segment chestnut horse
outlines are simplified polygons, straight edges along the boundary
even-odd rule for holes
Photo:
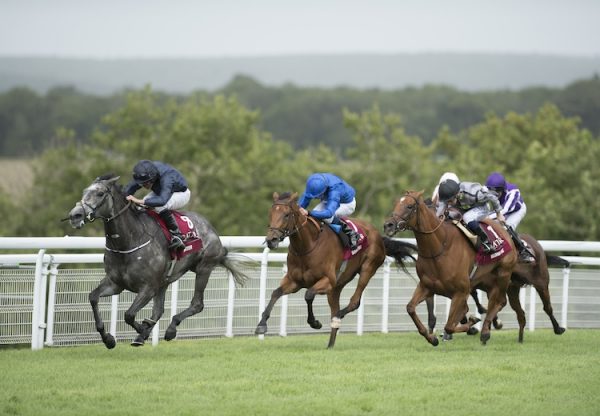
[[[539,242],[532,235],[520,234],[521,239],[526,242],[530,250],[536,259],[536,263],[517,263],[511,277],[511,282],[507,292],[509,301],[512,308],[516,313],[519,326],[519,342],[523,342],[524,329],[526,322],[525,314],[521,306],[519,298],[520,287],[531,285],[534,287],[543,303],[543,308],[551,321],[554,333],[559,336],[565,332],[565,328],[561,327],[554,316],[550,297],[549,286],[549,265],[557,265],[565,267],[569,267],[569,262],[561,257],[546,254]],[[473,292],[473,297],[480,313],[485,313],[486,309],[480,304],[475,292]],[[498,330],[499,328],[494,321],[494,325]]]
[[[287,259],[287,272],[282,279],[278,288],[273,291],[269,302],[264,311],[255,331],[256,334],[265,334],[267,330],[267,321],[276,302],[281,296],[296,292],[302,288],[306,288],[305,300],[307,304],[308,314],[307,322],[313,329],[319,329],[323,326],[314,316],[312,304],[316,294],[326,294],[331,311],[331,329],[328,348],[334,347],[338,330],[344,317],[359,307],[362,294],[371,278],[385,260],[386,250],[382,236],[370,223],[356,219],[351,220],[365,232],[368,242],[364,248],[345,261],[344,251],[338,237],[329,226],[301,213],[297,202],[298,193],[285,193],[281,195],[276,192],[273,195],[273,204],[269,212],[270,222],[265,241],[270,249],[275,249],[285,237],[289,237],[290,241]],[[406,271],[402,258],[408,256],[417,249],[413,244],[397,242],[394,251],[386,254],[394,256]],[[342,290],[358,273],[360,276],[355,290],[347,307],[340,309],[340,295]]]
[[[444,329],[446,333],[467,332],[476,321],[473,317],[465,324],[459,323],[468,311],[467,301],[472,287],[479,287],[488,293],[489,302],[479,339],[484,345],[490,338],[490,328],[492,321],[506,304],[506,293],[510,282],[510,278],[517,261],[517,253],[509,235],[499,223],[489,220],[484,220],[496,233],[510,245],[510,251],[504,256],[493,263],[475,266],[476,253],[471,244],[458,228],[450,222],[439,219],[432,210],[428,208],[423,199],[423,192],[408,191],[396,202],[392,215],[384,222],[384,232],[391,237],[397,232],[408,229],[412,230],[417,241],[418,255],[416,266],[419,281],[411,299],[407,305],[407,310],[421,335],[434,346],[438,345],[438,340],[435,335],[428,332],[416,313],[416,307],[423,301],[435,294],[445,296],[451,299],[450,312]]]

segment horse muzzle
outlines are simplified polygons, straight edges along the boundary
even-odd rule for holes
[[[76,229],[81,229],[85,225],[86,219],[85,211],[82,206],[78,204],[70,211],[68,219],[72,227]]]
[[[391,220],[386,221],[383,226],[384,233],[389,237],[391,237],[395,235],[398,231],[404,231],[406,228],[406,222],[402,220],[397,220],[389,219]]]

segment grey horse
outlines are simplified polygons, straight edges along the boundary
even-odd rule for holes
[[[232,256],[222,244],[217,232],[205,218],[193,212],[185,212],[203,242],[202,249],[173,262],[167,247],[167,239],[155,219],[127,201],[117,182],[120,177],[108,174],[98,178],[84,190],[82,198],[69,213],[70,224],[77,229],[96,219],[103,219],[106,238],[104,261],[106,275],[89,295],[97,330],[107,348],[114,348],[116,344],[114,337],[106,331],[98,309],[99,298],[121,293],[124,289],[138,294],[124,316],[125,322],[134,328],[138,335],[132,343],[135,347],[143,344],[164,312],[165,294],[169,285],[188,271],[196,272],[194,295],[188,308],[173,317],[165,333],[165,340],[175,339],[178,325],[185,319],[202,311],[204,307],[204,291],[212,271],[217,266],[222,266],[231,272],[237,285],[242,285],[249,277],[239,270],[246,261],[244,256]],[[153,299],[152,316],[140,323],[136,321],[136,314]]]

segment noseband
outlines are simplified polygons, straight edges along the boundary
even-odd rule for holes
[[[105,192],[100,202],[94,206],[91,205],[85,202],[83,198],[80,202],[84,210],[84,215],[87,209],[89,213],[85,215],[88,222],[93,222],[97,218],[101,218],[106,222],[110,222],[122,214],[131,204],[131,200],[118,212],[109,217],[97,216],[96,212],[106,201],[108,196],[110,195],[114,202],[114,198],[110,190],[110,188],[103,184]],[[112,210],[114,213],[114,204]]]
[[[407,222],[416,214],[418,213],[419,207],[419,202],[416,198],[411,195],[407,195],[404,197],[410,197],[414,202],[413,206],[410,210],[407,215],[403,217],[393,212],[391,215],[394,221],[395,227],[394,232],[400,231],[404,231],[409,229],[417,233],[424,234],[431,234],[438,230],[445,220],[441,219],[437,226],[432,230],[426,231],[420,230],[420,223],[418,214],[416,217],[416,227],[410,227]],[[400,224],[401,220],[405,225],[401,229]]]
[[[299,228],[304,226],[306,223],[306,221],[298,227],[296,224],[297,220],[297,214],[291,207],[290,203],[274,203],[271,207],[278,205],[286,206],[290,208],[290,216],[287,221],[284,227],[273,227],[269,226],[269,230],[273,231],[277,231],[280,235],[279,240],[281,243],[285,238],[295,234],[299,232]]]

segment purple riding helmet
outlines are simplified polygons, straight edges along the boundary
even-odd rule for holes
[[[493,172],[493,173],[489,175],[486,181],[485,185],[491,190],[501,193],[505,191],[507,186],[506,180],[503,175],[497,172]]]

